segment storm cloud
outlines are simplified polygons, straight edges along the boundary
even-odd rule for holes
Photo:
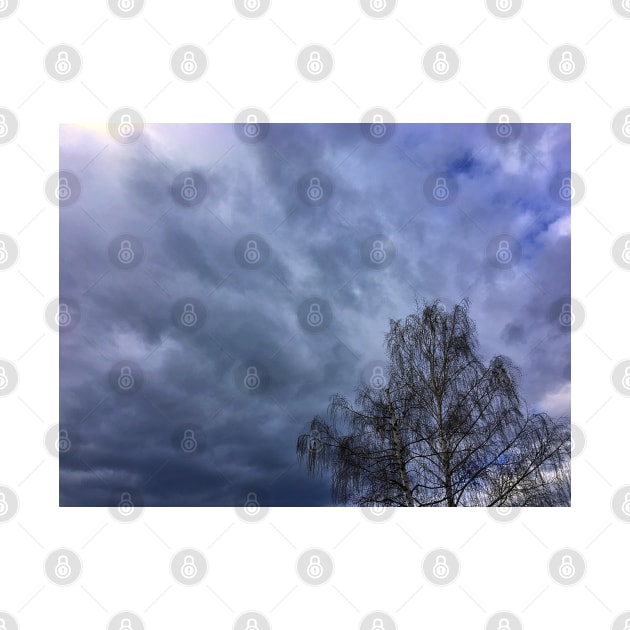
[[[60,303],[66,302],[74,322],[60,331],[60,423],[73,445],[60,456],[60,504],[65,505],[117,505],[122,492],[133,492],[136,502],[149,506],[242,505],[250,491],[269,506],[330,505],[330,480],[308,477],[295,458],[296,441],[315,415],[325,416],[331,394],[352,395],[360,379],[384,358],[383,339],[390,321],[413,313],[416,301],[440,299],[448,306],[468,296],[484,358],[506,354],[521,368],[521,388],[530,409],[570,416],[570,330],[561,319],[570,300],[570,199],[565,186],[570,173],[570,126],[559,124],[515,125],[510,137],[485,124],[396,124],[383,137],[358,124],[272,124],[257,138],[230,124],[149,124],[137,142],[122,144],[93,128],[67,124],[60,127],[60,169],[80,181],[80,194],[60,209]]]

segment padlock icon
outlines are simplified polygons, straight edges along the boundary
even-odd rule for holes
[[[250,617],[247,621],[245,630],[259,630],[259,627],[256,619]]]
[[[0,239],[0,264],[4,264],[8,260],[9,254],[6,248],[6,244],[4,240]]]
[[[432,66],[433,70],[436,74],[441,76],[447,74],[450,68],[449,62],[446,57],[446,53],[443,51],[437,51]]]
[[[312,579],[319,579],[323,574],[323,568],[320,557],[317,554],[311,555],[306,571],[308,576]]]
[[[319,201],[323,196],[324,192],[323,188],[321,184],[320,178],[314,177],[309,180],[309,185],[306,192],[308,198],[312,201]]]
[[[134,505],[132,500],[131,493],[127,492],[122,492],[120,498],[118,505],[118,510],[122,516],[128,516],[132,514],[134,510]]]
[[[369,5],[371,10],[372,10],[376,12],[380,12],[384,10],[387,6],[387,0],[370,0]]]
[[[118,127],[118,134],[123,138],[128,138],[132,137],[135,132],[135,128],[132,122],[130,114],[122,114],[120,120]]]
[[[323,65],[320,53],[316,51],[311,51],[307,64],[307,71],[312,75],[316,75],[320,74],[323,70]]]
[[[444,177],[437,177],[433,190],[433,197],[438,201],[444,201],[448,199],[450,192]]]
[[[194,53],[191,51],[185,51],[184,54],[183,60],[181,64],[181,70],[184,74],[189,76],[195,73],[198,69],[198,65],[195,59]]]
[[[181,190],[181,195],[184,200],[190,202],[195,200],[198,194],[198,191],[195,185],[193,177],[185,177]]]
[[[72,570],[71,565],[70,567],[68,556],[63,554],[58,557],[57,562],[54,569],[54,572],[57,578],[64,580],[70,577]]]
[[[322,325],[324,319],[322,314],[320,304],[314,303],[309,307],[309,311],[307,315],[307,324],[312,327],[318,327]]]
[[[625,494],[621,509],[623,513],[627,516],[630,516],[630,492],[625,493]]]
[[[382,366],[375,366],[372,371],[372,374],[370,380],[370,385],[374,388],[378,390],[382,389],[385,385],[385,378]]]
[[[435,577],[439,579],[445,579],[448,575],[450,571],[444,555],[438,555],[435,560],[435,562],[432,571]]]
[[[8,130],[8,126],[6,123],[6,118],[4,114],[0,115],[0,138],[3,138],[8,135],[9,129]]]
[[[309,451],[317,451],[322,446],[320,433],[316,428],[309,434]]]
[[[499,243],[495,258],[501,264],[508,264],[512,261],[513,255],[508,241],[502,240]]]
[[[379,240],[374,240],[372,246],[370,253],[370,259],[372,263],[380,265],[380,264],[384,263],[387,257],[386,250],[385,252],[383,241]]]
[[[248,515],[253,516],[257,515],[260,510],[260,504],[258,500],[257,494],[254,492],[249,492],[247,496],[244,506],[244,510]]]
[[[3,516],[7,514],[9,510],[9,507],[7,502],[5,493],[4,492],[0,492],[0,516]]]
[[[121,624],[119,628],[119,630],[134,630],[133,627],[132,623],[130,618],[126,617],[122,619],[121,620]]]
[[[63,176],[58,178],[58,184],[55,191],[56,196],[59,201],[66,201],[70,198],[72,193],[69,183],[68,178]]]
[[[500,618],[497,626],[497,630],[511,630],[511,626],[508,619],[506,618]]]
[[[504,138],[508,138],[512,133],[512,126],[509,121],[509,115],[505,113],[499,115],[498,122],[496,126],[496,133],[499,137]]]
[[[625,242],[624,249],[621,255],[622,259],[626,264],[630,264],[630,239]]]
[[[382,618],[378,617],[374,619],[372,623],[371,630],[385,630],[384,625],[384,623]]]
[[[121,367],[119,376],[117,381],[120,389],[124,391],[129,391],[134,387],[135,381],[129,366]]]
[[[198,444],[196,438],[192,429],[185,429],[183,435],[180,445],[183,451],[187,453],[192,453],[197,450]]]
[[[623,135],[628,138],[630,138],[630,114],[627,114],[624,118],[624,122],[621,130]]]
[[[134,7],[134,0],[118,0],[118,7],[121,11],[126,12],[127,12],[131,11]]]
[[[562,179],[561,185],[559,189],[559,193],[560,199],[564,201],[568,201],[572,200],[575,194],[575,191],[570,177],[566,177]]]
[[[257,263],[260,261],[261,257],[257,242],[253,240],[248,240],[244,254],[244,258],[247,263],[252,265]]]
[[[59,453],[65,453],[69,451],[71,447],[71,441],[69,437],[68,431],[65,429],[60,429],[57,437],[55,446]]]
[[[575,576],[576,570],[572,559],[570,555],[563,555],[559,569],[559,573],[560,577],[567,580],[572,578]]]
[[[55,316],[55,323],[60,327],[64,327],[68,326],[71,322],[72,318],[67,303],[60,302],[58,306],[58,311]]]
[[[261,4],[260,0],[245,0],[244,6],[246,10],[252,12],[256,11],[260,8]]]
[[[386,135],[386,126],[384,122],[384,118],[382,114],[377,113],[373,115],[372,122],[370,125],[370,135],[375,138],[379,139]]]
[[[191,303],[185,303],[184,306],[183,311],[180,317],[180,322],[183,326],[188,327],[192,327],[196,325],[198,321],[198,317],[194,309],[194,305]]]
[[[630,366],[629,366],[625,368],[624,375],[622,379],[622,384],[624,388],[630,390]]]
[[[54,67],[56,73],[63,76],[69,73],[72,68],[67,51],[59,51],[55,62]]]
[[[496,6],[499,11],[504,12],[510,11],[512,8],[513,4],[512,0],[497,0],[496,2]]]
[[[195,578],[198,572],[198,569],[195,563],[193,556],[187,554],[184,559],[181,569],[181,573],[183,577],[190,580]]]
[[[566,76],[572,74],[576,69],[576,65],[571,51],[563,51],[561,57],[559,65],[559,69],[562,74]]]
[[[246,122],[244,126],[244,132],[247,137],[251,138],[255,138],[259,135],[260,131],[260,127],[258,123],[258,119],[256,115],[252,113],[247,116]]]
[[[135,258],[135,254],[132,248],[131,242],[128,240],[122,240],[120,244],[119,250],[117,256],[120,263],[126,265],[131,264]]]
[[[9,384],[9,381],[6,375],[6,371],[4,367],[0,365],[0,390],[2,390],[6,389]]]
[[[253,366],[247,367],[246,375],[244,379],[244,384],[247,389],[251,391],[255,390],[259,388],[261,383],[257,368]]]
[[[572,304],[566,303],[562,305],[561,312],[559,316],[559,321],[562,326],[569,327],[573,326],[575,321],[575,316],[572,309]]]

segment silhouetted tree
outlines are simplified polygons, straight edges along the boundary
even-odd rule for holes
[[[297,454],[300,461],[306,461],[310,474],[332,473],[332,497],[335,504],[395,506],[547,506],[570,505],[569,463],[570,459],[570,427],[566,418],[553,419],[544,413],[530,413],[518,390],[518,371],[506,356],[494,356],[486,366],[479,354],[475,326],[469,316],[469,303],[466,299],[449,311],[438,301],[420,307],[404,320],[390,320],[390,329],[385,338],[388,366],[383,378],[358,387],[354,406],[339,394],[332,396],[328,421],[314,417],[309,433],[298,437]]]

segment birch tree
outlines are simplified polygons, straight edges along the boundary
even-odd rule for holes
[[[299,436],[296,453],[312,475],[331,474],[333,503],[340,505],[421,506],[537,506],[570,505],[570,426],[567,418],[553,418],[541,411],[530,412],[519,392],[519,371],[507,357],[499,355],[485,363],[480,355],[474,322],[470,319],[468,299],[447,311],[440,302],[426,303],[403,320],[392,321],[384,342],[388,364],[384,379],[378,385],[361,383],[353,404],[339,394],[332,396],[327,419],[313,418],[309,433]]]

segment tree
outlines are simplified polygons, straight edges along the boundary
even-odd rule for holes
[[[387,366],[382,379],[359,385],[354,405],[338,393],[331,398],[328,421],[314,417],[309,432],[297,438],[297,459],[306,462],[310,475],[332,473],[332,499],[335,504],[394,506],[547,506],[570,505],[569,467],[571,442],[568,418],[553,419],[544,412],[531,413],[519,393],[519,371],[506,356],[495,356],[485,365],[479,353],[475,326],[469,315],[469,302],[466,298],[449,312],[439,301],[416,306],[416,311],[403,320],[391,320],[385,339]]]

